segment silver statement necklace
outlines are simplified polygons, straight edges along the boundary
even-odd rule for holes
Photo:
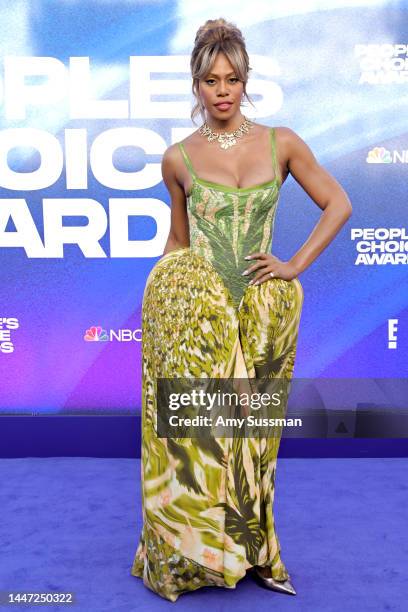
[[[212,130],[205,120],[203,124],[199,129],[199,133],[207,137],[208,141],[211,142],[216,139],[219,142],[222,149],[227,149],[237,144],[237,140],[246,134],[254,125],[251,120],[244,116],[244,121],[237,129],[232,132],[216,132]]]

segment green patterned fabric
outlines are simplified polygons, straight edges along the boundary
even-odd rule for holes
[[[187,200],[191,245],[171,251],[160,259],[149,274],[144,292],[142,314],[142,440],[141,471],[143,526],[130,574],[143,578],[144,585],[173,603],[182,593],[209,585],[233,588],[253,565],[270,566],[274,579],[283,580],[290,577],[281,557],[273,516],[274,484],[280,437],[222,438],[158,438],[156,433],[157,419],[156,378],[282,378],[290,380],[293,373],[299,324],[303,300],[303,289],[299,280],[269,279],[257,286],[248,286],[249,277],[240,275],[250,264],[244,257],[253,252],[270,252],[274,221],[281,183],[276,154],[275,135],[272,127],[270,133],[275,180],[251,188],[237,189],[199,179],[181,142],[179,146],[192,177],[192,188]]]

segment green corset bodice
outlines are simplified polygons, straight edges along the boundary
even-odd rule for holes
[[[281,181],[276,152],[275,129],[270,127],[270,138],[275,178],[269,182],[246,188],[235,188],[200,179],[196,174],[190,159],[182,143],[178,143],[192,178],[191,192],[187,198],[187,210],[190,232],[190,249],[210,261],[213,266],[222,278],[225,285],[230,292],[235,306],[239,306],[248,283],[248,276],[242,276],[242,272],[250,266],[252,261],[244,260],[245,256],[257,252],[271,252],[274,222],[279,196]]]

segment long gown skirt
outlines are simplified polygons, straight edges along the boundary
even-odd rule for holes
[[[130,574],[142,578],[146,587],[173,602],[184,592],[211,585],[233,588],[253,565],[270,566],[274,579],[283,580],[290,576],[281,558],[279,541],[275,530],[273,513],[274,485],[280,437],[214,438],[205,442],[196,438],[159,438],[156,433],[157,417],[156,377],[237,378],[281,377],[290,380],[293,372],[300,317],[303,300],[303,287],[297,278],[289,282],[275,277],[257,286],[248,286],[237,309],[223,280],[209,261],[186,246],[169,252],[158,261],[147,279],[142,308],[142,444],[141,469],[143,526]]]

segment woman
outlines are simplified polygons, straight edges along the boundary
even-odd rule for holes
[[[274,483],[280,436],[196,438],[158,437],[156,430],[158,413],[157,379],[198,378],[245,379],[292,379],[303,293],[298,277],[334,238],[351,214],[351,205],[341,186],[319,165],[307,145],[290,128],[273,128],[252,122],[240,112],[250,69],[242,33],[233,25],[222,19],[207,21],[197,32],[191,60],[193,92],[197,99],[191,119],[200,111],[204,124],[184,140],[169,147],[163,156],[162,175],[171,197],[171,228],[163,255],[149,275],[144,293],[142,321],[143,331],[142,454],[141,467],[143,516],[144,522],[131,573],[142,578],[146,586],[173,603],[181,593],[210,585],[233,588],[248,570],[265,587],[287,593],[296,594],[282,559],[273,516]],[[280,189],[289,172],[324,212],[306,243],[286,262],[271,254],[273,225]]]

